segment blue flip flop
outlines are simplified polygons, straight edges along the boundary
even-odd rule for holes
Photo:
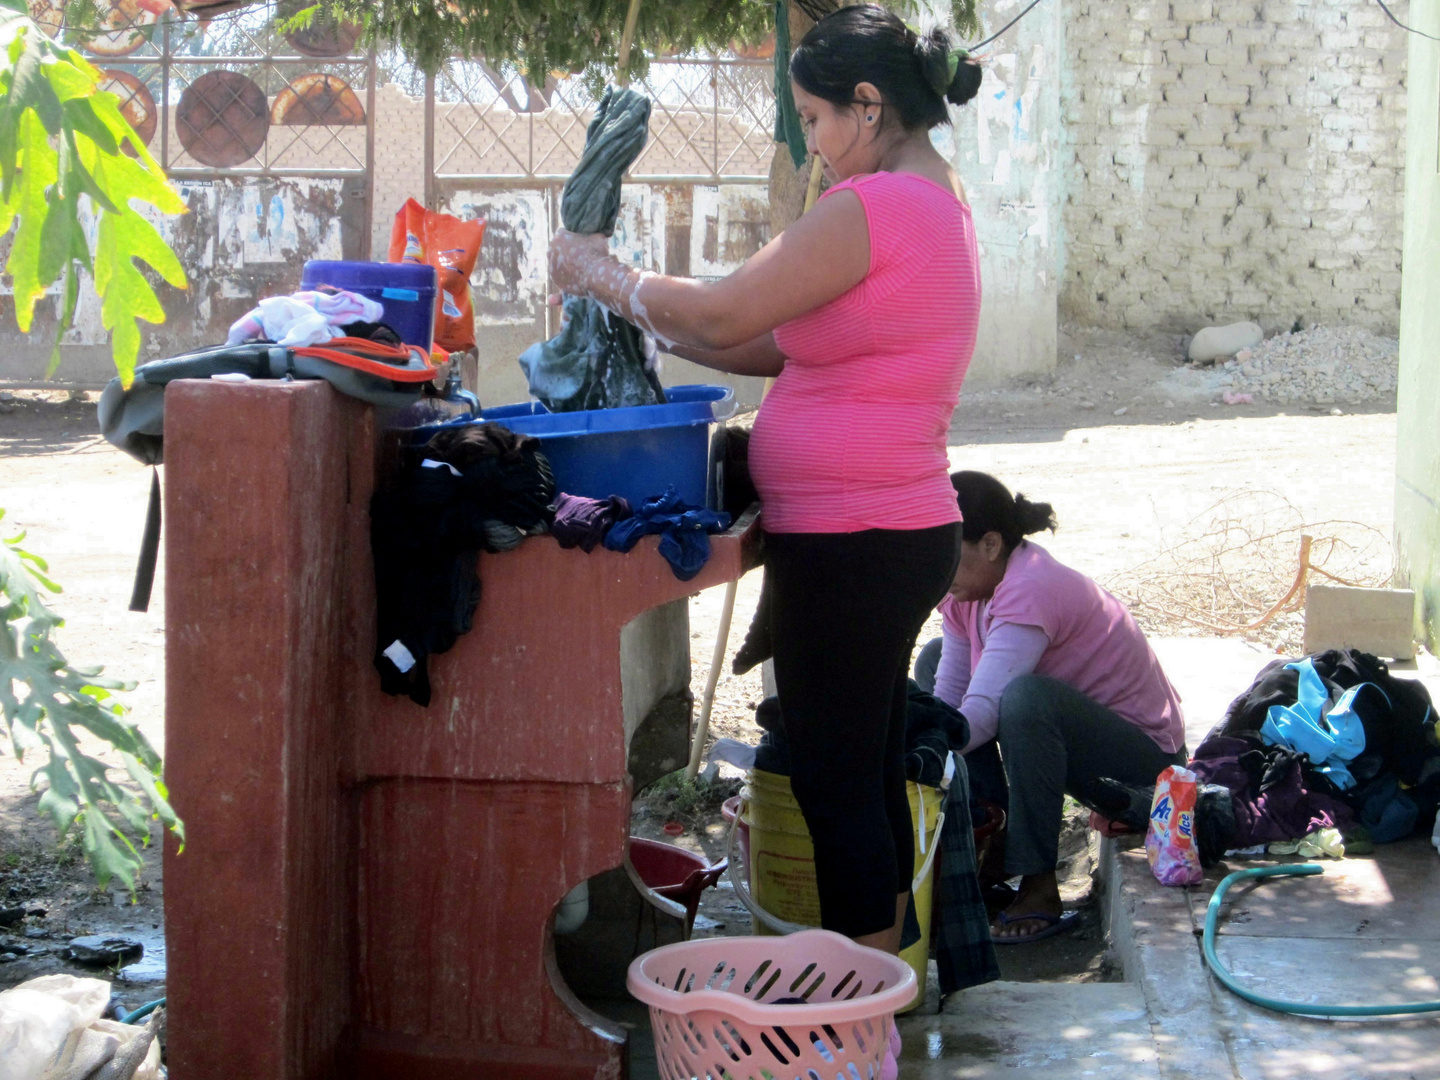
[[[1031,943],[1057,935],[1073,928],[1078,922],[1080,913],[1076,911],[1067,911],[1058,916],[1041,912],[1037,912],[1013,916],[1003,912],[998,916],[999,923],[1004,926],[1031,921],[1042,922],[1046,924],[1043,929],[1029,934],[1016,936],[995,936],[992,932],[992,944],[997,945],[1007,945]]]

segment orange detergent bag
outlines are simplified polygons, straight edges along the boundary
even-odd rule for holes
[[[1195,811],[1198,795],[1198,781],[1195,773],[1183,767],[1169,766],[1158,775],[1145,842],[1147,857],[1154,875],[1162,885],[1198,885],[1203,878],[1195,832]]]
[[[434,342],[444,350],[455,352],[475,348],[474,315],[470,289],[470,277],[474,269],[485,230],[485,220],[467,220],[428,210],[412,197],[396,213],[389,245],[388,261],[435,266],[437,272],[438,288]]]

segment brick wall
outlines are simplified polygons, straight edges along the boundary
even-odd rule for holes
[[[1273,331],[1295,322],[1357,323],[1392,334],[1398,326],[1404,169],[1406,35],[1364,0],[1066,0],[1067,73],[1062,87],[1067,195],[1062,217],[1066,248],[1061,310],[1081,323],[1115,327],[1149,327],[1191,331],[1208,322],[1253,319]]]
[[[423,203],[425,199],[425,130],[423,101],[410,98],[395,84],[386,84],[377,88],[375,98],[372,215],[372,258],[381,262],[387,258],[390,233],[395,214],[407,199],[412,197]]]

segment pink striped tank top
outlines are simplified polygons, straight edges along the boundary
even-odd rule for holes
[[[949,481],[945,437],[975,345],[981,295],[977,244],[970,209],[945,188],[917,174],[882,172],[847,179],[827,191],[854,190],[867,216],[871,252],[869,273],[859,284],[828,303],[776,328],[773,335],[787,362],[756,418],[749,449],[750,471],[762,501],[764,529],[778,533],[846,533],[875,528],[920,529],[960,521],[957,499]]]

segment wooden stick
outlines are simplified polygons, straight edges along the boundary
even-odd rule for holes
[[[629,80],[627,68],[640,8],[640,0],[630,0],[619,49],[617,72],[621,86],[628,86]]]
[[[708,735],[708,728],[719,677],[727,647],[738,585],[738,580],[728,583],[705,691],[702,700],[700,716],[692,740],[690,758],[686,772],[687,779],[694,779],[698,774],[699,764]],[[807,213],[818,199],[822,175],[822,163],[818,154],[813,156],[804,209]],[[768,393],[775,380],[767,377],[762,397]],[[637,10],[639,0],[632,0],[630,25]],[[626,41],[622,39],[622,56],[626,47]]]
[[[822,161],[817,153],[812,160],[811,174],[809,179],[804,208],[807,213],[815,204],[819,197],[822,178]]]
[[[738,587],[738,578],[727,583],[725,596],[699,719],[692,742],[690,757],[686,772],[687,779],[694,779],[698,774],[700,761],[708,734],[708,729],[719,678],[725,657]]]

